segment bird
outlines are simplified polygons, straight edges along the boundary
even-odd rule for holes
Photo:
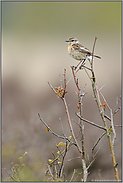
[[[67,39],[66,42],[68,42],[68,51],[69,55],[73,57],[75,59],[81,62],[79,62],[79,63],[75,68],[75,70],[82,61],[82,64],[84,64],[84,63],[86,59],[86,58],[90,61],[92,59],[92,52],[87,48],[80,43],[78,39],[74,37],[71,37]],[[93,55],[93,57],[95,57],[101,59],[101,57],[96,55]]]

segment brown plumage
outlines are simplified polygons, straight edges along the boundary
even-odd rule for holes
[[[92,58],[92,54],[89,49],[85,47],[79,42],[77,38],[72,37],[67,40],[65,41],[68,42],[68,52],[74,59],[78,60],[82,60],[87,58],[90,59]],[[96,55],[93,55],[93,56],[98,58],[101,59],[101,57]]]

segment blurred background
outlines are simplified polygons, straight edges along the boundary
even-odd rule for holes
[[[95,54],[101,56],[101,60],[96,58],[94,60],[94,67],[98,88],[106,86],[101,90],[111,108],[114,109],[116,105],[116,99],[121,95],[121,2],[1,2],[2,18],[2,96],[2,168],[5,168],[9,172],[12,166],[11,163],[15,164],[19,163],[19,157],[23,155],[26,150],[28,153],[24,158],[25,167],[21,170],[21,181],[44,181],[47,168],[48,158],[52,159],[52,151],[57,152],[55,145],[62,140],[53,136],[51,133],[47,132],[44,126],[38,118],[37,113],[39,112],[46,123],[50,125],[51,129],[62,136],[62,129],[58,118],[61,118],[65,134],[69,136],[70,134],[63,102],[56,96],[47,84],[48,80],[54,87],[60,86],[60,79],[63,75],[64,68],[67,68],[67,81],[71,78],[67,88],[66,100],[69,106],[69,110],[75,134],[78,135],[79,131],[78,126],[73,121],[79,122],[74,112],[78,112],[77,105],[77,96],[74,91],[77,91],[73,78],[70,66],[77,65],[77,61],[70,57],[67,51],[67,43],[64,41],[70,37],[77,37],[81,43],[91,50],[93,46],[95,36],[98,38],[96,43]],[[107,137],[105,136],[98,145],[96,150],[100,149],[95,161],[89,170],[90,173],[87,181],[101,180],[115,180],[115,178]],[[83,101],[83,117],[100,125],[103,125],[95,102],[94,102],[92,90],[90,81],[83,69],[77,75],[82,90],[87,83],[85,91],[87,93]],[[91,161],[91,150],[94,144],[103,131],[88,124],[85,124],[85,132],[86,154]],[[121,127],[116,127],[117,136],[114,147],[119,174],[121,180]],[[65,169],[66,179],[69,181],[75,168],[81,171],[81,160],[74,160],[67,163]],[[75,147],[73,146],[65,160],[79,156]],[[114,124],[121,124],[121,110],[114,117]],[[6,172],[2,171],[2,180],[5,181],[9,180]],[[106,107],[106,114],[111,115]],[[80,136],[77,141],[80,143]],[[81,177],[77,180],[80,181]]]

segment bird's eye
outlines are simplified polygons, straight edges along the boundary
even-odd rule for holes
[[[72,43],[74,40],[75,39],[72,39]]]

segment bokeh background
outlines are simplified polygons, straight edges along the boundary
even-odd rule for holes
[[[67,80],[71,79],[67,86],[68,92],[66,98],[71,116],[71,120],[78,122],[75,112],[77,112],[77,95],[75,94],[76,88],[72,75],[70,66],[78,64],[67,52],[67,44],[65,40],[73,36],[78,38],[81,43],[91,50],[93,46],[95,35],[98,38],[95,49],[95,54],[101,56],[101,60],[95,58],[94,63],[94,67],[97,83],[99,88],[104,85],[102,92],[111,108],[114,109],[116,104],[116,99],[121,95],[121,2],[1,2],[2,18],[2,168],[5,168],[9,172],[12,165],[19,163],[19,158],[26,150],[28,153],[24,158],[25,167],[21,170],[21,180],[36,181],[44,181],[47,168],[48,158],[52,159],[52,151],[57,152],[55,144],[60,142],[61,140],[48,133],[36,114],[39,112],[46,123],[47,122],[53,130],[62,136],[62,129],[58,118],[61,118],[65,134],[68,136],[70,135],[64,106],[62,102],[53,92],[47,84],[48,80],[54,87],[60,85],[60,79],[62,76],[64,68],[67,68]],[[97,180],[115,180],[114,172],[109,148],[107,138],[103,137],[96,150],[100,149],[96,159],[89,171],[88,181]],[[83,117],[100,125],[103,125],[96,106],[92,96],[91,83],[83,69],[77,75],[81,88],[87,84],[85,92],[87,93],[83,101]],[[91,160],[91,148],[96,141],[103,132],[99,129],[85,123],[85,131],[86,153],[87,157]],[[116,127],[117,138],[114,146],[117,164],[120,178],[121,180],[121,127]],[[75,168],[81,171],[81,161],[75,160],[67,163],[65,168],[66,178],[69,181]],[[80,155],[73,146],[66,160]],[[114,118],[114,124],[121,124],[121,112],[119,111]],[[73,121],[72,123],[77,136],[79,132],[79,127]],[[8,174],[2,170],[2,180],[7,181]],[[105,112],[110,115],[107,107]],[[80,181],[81,177],[77,180]],[[78,140],[80,144],[80,138]]]

